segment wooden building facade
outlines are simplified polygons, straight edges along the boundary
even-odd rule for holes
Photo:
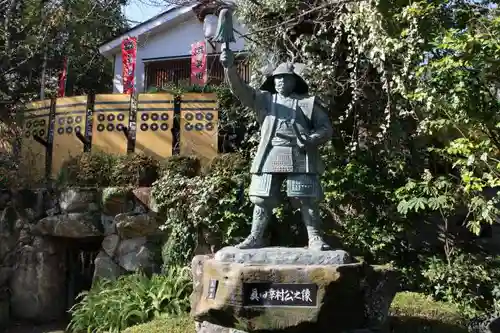
[[[171,59],[157,60],[145,63],[145,85],[148,89],[153,87],[160,88],[166,85],[173,84],[189,85],[190,81],[191,61],[191,57],[176,57]],[[224,69],[220,63],[218,54],[207,55],[207,75],[208,77],[207,84],[218,85],[224,81]],[[236,64],[239,74],[245,82],[250,82],[250,64],[245,54],[235,57]]]

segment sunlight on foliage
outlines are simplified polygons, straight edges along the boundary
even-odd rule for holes
[[[78,333],[84,331],[99,333],[104,332],[117,333],[130,326],[147,322],[154,318],[158,318],[165,315],[179,315],[186,312],[189,308],[189,298],[192,288],[190,269],[184,268],[170,267],[164,275],[154,275],[150,278],[140,274],[136,274],[120,277],[118,281],[101,280],[93,286],[92,291],[81,293],[79,302],[70,309],[72,317],[68,328],[70,332]]]

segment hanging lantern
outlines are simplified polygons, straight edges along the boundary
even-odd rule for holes
[[[204,34],[205,38],[209,40],[213,38],[216,32],[218,21],[218,17],[214,15],[210,14],[205,16],[203,23]]]

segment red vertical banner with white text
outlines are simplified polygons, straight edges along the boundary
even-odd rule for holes
[[[207,82],[207,53],[205,40],[192,44],[191,59],[191,85],[205,85]]]
[[[65,90],[67,78],[68,62],[68,57],[64,57],[63,66],[62,70],[59,77],[58,97],[64,97],[65,95]]]
[[[137,53],[137,37],[128,37],[122,41],[122,47],[121,45],[122,53],[122,69],[123,91],[124,94],[134,94],[135,80],[136,57]]]

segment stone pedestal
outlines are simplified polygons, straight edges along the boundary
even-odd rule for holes
[[[357,262],[348,254],[342,250],[321,252],[298,248],[269,248],[253,250],[241,250],[233,248],[224,248],[213,257],[207,256],[196,256],[193,260],[194,291],[191,299],[192,315],[197,322],[197,333],[243,333],[247,332],[320,333],[369,332],[369,329],[378,329],[382,327],[388,316],[389,307],[396,292],[397,285],[394,272],[387,267],[371,266]]]

